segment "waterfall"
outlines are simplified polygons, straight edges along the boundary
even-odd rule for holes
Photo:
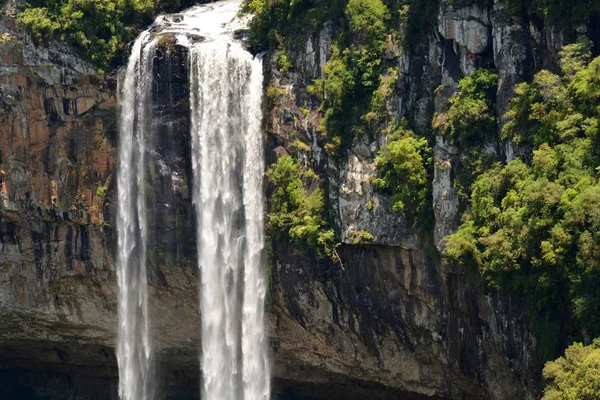
[[[152,347],[149,330],[146,261],[147,226],[145,200],[145,149],[147,133],[151,131],[149,114],[151,103],[152,67],[151,58],[153,54],[152,46],[144,46],[149,39],[149,34],[145,31],[133,45],[124,80],[120,88],[121,98],[120,105],[119,148],[117,178],[118,192],[118,209],[116,221],[118,238],[116,266],[118,285],[118,335],[117,354],[119,369],[119,397],[124,400],[142,400],[152,398],[152,378],[151,369]]]
[[[138,38],[133,46],[122,87],[118,187],[119,203],[118,226],[119,340],[117,350],[120,378],[119,392],[121,399],[144,400],[152,397],[152,348],[148,326],[148,298],[145,259],[147,231],[144,206],[144,142],[151,129],[152,56],[162,34],[175,37],[178,45],[189,49],[191,163],[193,172],[192,196],[197,220],[197,242],[200,283],[202,400],[268,400],[270,396],[270,375],[264,309],[266,286],[261,255],[264,246],[262,186],[264,166],[261,129],[262,61],[248,53],[233,35],[244,24],[236,18],[241,0],[224,0],[210,5],[198,6],[177,15],[158,17],[152,27]]]
[[[262,221],[262,142],[260,129],[261,115],[262,69],[260,61],[254,59],[238,45],[229,45],[217,41],[195,46],[190,53],[192,90],[194,94],[191,104],[193,169],[196,186],[193,195],[198,218],[199,262],[201,273],[200,301],[202,316],[202,358],[204,385],[203,391],[205,399],[269,399],[269,390],[263,312],[265,292],[260,256],[263,245]]]
[[[238,399],[267,400],[270,396],[266,335],[264,323],[264,303],[266,288],[262,271],[261,254],[263,246],[263,200],[262,195],[263,157],[261,128],[262,62],[254,58],[238,44],[231,40],[232,27],[225,24],[220,32],[214,12],[204,14],[208,21],[215,21],[210,30],[209,40],[199,42],[190,49],[192,152],[195,185],[193,195],[197,216],[199,266],[201,274],[200,299],[202,318],[202,341],[203,399],[214,400]],[[240,5],[237,1],[223,2],[218,11],[220,18],[231,20]]]

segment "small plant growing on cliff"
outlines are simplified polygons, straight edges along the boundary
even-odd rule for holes
[[[176,39],[172,34],[163,34],[158,37],[157,43],[157,47],[162,48],[164,48],[169,54],[175,51]]]
[[[269,85],[266,91],[266,107],[271,108],[276,106],[280,106],[285,95],[285,90],[280,87],[272,85]]]
[[[288,57],[285,51],[281,51],[278,55],[277,60],[277,67],[280,72],[285,75],[293,66]]]
[[[372,199],[369,199],[366,204],[365,206],[366,208],[370,213],[374,213],[375,209],[375,207]]]
[[[271,166],[267,172],[267,176],[272,186],[272,192],[270,198],[270,210],[269,221],[274,237],[287,237],[301,245],[306,249],[315,251],[319,256],[327,256],[335,259],[337,255],[336,248],[339,244],[336,240],[334,231],[328,225],[325,219],[325,203],[323,191],[320,187],[320,179],[316,173],[288,155],[279,158],[275,164]]]
[[[98,186],[96,189],[95,193],[97,197],[105,198],[107,195],[108,191],[108,187],[106,186]]]
[[[354,245],[359,245],[368,243],[372,242],[376,239],[375,238],[373,234],[365,230],[359,230],[355,231],[350,234],[351,242]]]

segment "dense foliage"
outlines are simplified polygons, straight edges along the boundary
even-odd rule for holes
[[[337,156],[341,155],[351,143],[354,136],[367,134],[372,127],[376,129],[381,128],[380,124],[371,124],[372,105],[377,102],[381,103],[382,99],[373,98],[386,91],[377,90],[383,82],[383,77],[387,72],[383,55],[388,37],[390,14],[385,4],[380,0],[349,0],[345,12],[349,21],[350,29],[349,35],[341,34],[337,39],[330,58],[325,67],[325,76],[321,79],[317,79],[310,90],[321,99],[324,116],[321,129],[326,135],[328,143],[326,149]],[[388,88],[393,88],[395,77],[392,83],[388,82]],[[396,77],[397,72],[388,71]],[[363,101],[372,98],[371,102]],[[392,92],[388,90],[388,96]]]
[[[268,47],[274,49],[280,46],[287,46],[309,30],[318,29],[325,21],[339,17],[344,7],[345,0],[330,0],[326,1],[310,0],[244,0],[241,10],[254,15],[250,32],[252,45],[257,50]]]
[[[269,219],[272,236],[276,238],[284,236],[294,241],[307,250],[312,250],[321,256],[326,256],[336,259],[336,244],[334,231],[328,225],[325,218],[325,202],[323,190],[319,187],[320,179],[312,170],[302,165],[290,156],[285,155],[279,158],[276,163],[269,168],[267,175],[272,188],[270,199],[270,214]]]
[[[394,202],[393,211],[404,211],[406,215],[416,221],[416,217],[430,214],[431,181],[430,176],[432,157],[432,151],[426,139],[415,135],[412,131],[400,128],[388,137],[389,143],[382,148],[375,161],[378,171],[378,177],[373,183],[376,190],[389,190],[393,195]]]
[[[597,143],[600,132],[600,57],[588,63],[590,55],[580,43],[564,48],[563,57],[564,77],[545,71],[537,73],[532,82],[519,85],[507,116],[509,122],[504,127],[503,134],[531,151],[530,155],[513,161],[504,166],[498,163],[478,176],[471,189],[470,208],[459,231],[447,239],[447,252],[450,257],[467,268],[477,270],[489,285],[498,289],[515,291],[526,295],[537,319],[547,358],[559,349],[560,330],[583,331],[593,337],[600,335],[600,186],[598,179],[599,151]]]
[[[496,152],[484,151],[486,146],[493,144],[497,133],[497,125],[495,113],[495,106],[498,76],[487,70],[480,69],[475,71],[470,75],[460,80],[457,93],[448,100],[448,108],[446,112],[434,115],[432,125],[436,133],[447,138],[461,150],[461,162],[457,169],[457,175],[455,179],[455,186],[459,195],[463,201],[467,201],[471,193],[471,187],[476,176],[489,168],[493,162],[497,160]]]
[[[596,0],[504,0],[510,12],[517,14],[521,14],[527,11],[546,21],[559,26],[568,26],[571,24],[580,24],[588,21],[594,15],[600,14],[600,3]]]
[[[38,39],[56,37],[71,44],[81,51],[84,56],[102,69],[106,69],[122,52],[126,43],[134,39],[140,27],[149,23],[157,12],[164,9],[173,9],[183,6],[186,0],[31,0],[23,12],[18,16],[18,20],[31,30]]]
[[[498,77],[492,70],[478,70],[462,80],[443,111],[435,115],[431,126],[434,133],[456,146],[461,154],[454,180],[464,211],[464,219],[457,233],[447,239],[447,253],[450,260],[462,265],[475,276],[482,278],[491,288],[523,294],[528,300],[544,353],[542,359],[553,357],[563,348],[565,334],[600,336],[600,217],[595,206],[600,200],[599,176],[600,60],[591,60],[590,43],[581,42],[566,47],[561,54],[562,75],[541,70],[530,83],[518,85],[499,139],[496,100]],[[323,76],[315,80],[308,90],[315,96],[323,116],[320,130],[326,141],[326,151],[341,159],[357,137],[387,135],[388,141],[376,158],[377,178],[372,182],[375,189],[393,195],[395,210],[402,211],[415,222],[421,215],[431,215],[432,150],[429,132],[414,133],[406,123],[392,118],[388,107],[398,88],[399,69],[394,61],[403,49],[415,49],[435,21],[439,4],[437,0],[410,1],[400,0],[246,0],[245,9],[257,14],[251,26],[254,46],[278,51],[277,66],[284,75],[294,67],[287,55],[304,46],[303,38],[322,27],[325,21],[332,21],[336,35]],[[571,0],[505,0],[511,11],[532,13],[539,18],[557,23],[556,16],[563,16],[567,23],[582,23],[598,12],[600,7],[591,1],[575,2]],[[286,216],[283,224],[278,224],[278,213],[321,214],[302,211],[312,208],[286,200],[290,208],[275,206],[272,224],[296,240],[304,240],[291,229],[294,218]],[[307,198],[308,177],[298,162],[291,159],[281,162],[299,170],[292,188],[302,187],[299,198]],[[500,139],[509,140],[518,147],[518,158],[505,165],[500,162]],[[333,234],[322,217],[305,232],[321,231]],[[362,231],[356,233],[356,243],[368,242],[371,234]],[[318,235],[313,235],[305,247],[320,247]],[[447,88],[440,87],[440,93],[447,94]]]
[[[321,130],[327,140],[326,150],[339,158],[358,135],[377,134],[383,130],[392,131],[397,128],[395,121],[390,121],[385,108],[386,99],[394,93],[398,74],[397,66],[387,60],[386,53],[398,52],[401,46],[399,32],[404,28],[407,38],[417,38],[430,28],[437,11],[438,0],[336,0],[332,1],[312,0],[245,0],[243,10],[256,14],[251,26],[252,41],[257,49],[269,46],[272,50],[280,49],[284,55],[279,57],[286,60],[285,53],[299,44],[306,33],[320,29],[325,21],[332,21],[338,24],[331,55],[325,67],[325,76],[316,80],[309,89],[320,101],[323,114]],[[284,73],[290,68],[289,64],[281,63],[287,67],[280,70]]]
[[[597,339],[592,345],[585,347],[580,343],[575,343],[566,350],[564,357],[561,357],[555,361],[547,363],[543,371],[544,378],[549,382],[547,386],[542,400],[600,400],[600,339]]]

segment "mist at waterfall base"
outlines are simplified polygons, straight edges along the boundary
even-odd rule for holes
[[[117,349],[119,372],[119,397],[124,400],[147,400],[156,396],[156,370],[153,362],[156,350],[152,340],[152,319],[148,311],[147,247],[148,241],[146,161],[148,149],[146,145],[156,133],[152,125],[152,102],[153,58],[162,36],[175,37],[177,44],[188,48],[191,157],[193,174],[192,195],[196,217],[201,321],[201,338],[202,400],[265,400],[270,398],[270,378],[267,337],[264,320],[264,302],[266,291],[261,260],[263,245],[263,213],[262,184],[264,167],[261,130],[262,62],[246,51],[233,37],[241,23],[236,17],[240,4],[240,0],[226,0],[217,3],[195,7],[177,15],[158,17],[153,26],[139,36],[132,47],[126,70],[120,80],[120,104],[117,233],[117,256],[119,335]]]

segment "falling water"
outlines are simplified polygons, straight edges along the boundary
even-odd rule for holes
[[[242,22],[236,18],[241,0],[225,0],[216,3],[192,8],[181,14],[159,17],[149,31],[142,34],[134,44],[122,90],[122,99],[118,229],[119,237],[118,269],[119,277],[119,339],[118,352],[121,399],[150,399],[152,389],[150,385],[152,349],[148,331],[146,275],[144,253],[147,235],[144,208],[144,134],[151,131],[148,126],[151,97],[152,55],[156,35],[174,35],[177,43],[189,49],[191,142],[193,175],[193,200],[197,217],[198,263],[200,270],[199,294],[202,324],[202,399],[207,400],[267,400],[271,396],[267,338],[264,321],[264,302],[266,290],[262,269],[263,221],[262,177],[264,168],[261,130],[262,62],[247,52],[233,37]]]
[[[193,193],[198,218],[199,262],[201,271],[202,357],[205,399],[268,399],[269,390],[263,319],[263,307],[265,288],[261,273],[260,254],[263,246],[262,225],[262,156],[260,126],[260,108],[262,85],[261,64],[240,47],[215,41],[194,47],[190,55],[191,63],[192,90],[195,94],[192,103],[192,141],[194,177],[198,184]]]
[[[121,95],[118,182],[118,204],[117,223],[118,243],[117,252],[118,304],[118,335],[117,354],[119,369],[119,397],[124,400],[143,400],[152,398],[152,384],[151,368],[152,346],[149,332],[148,309],[148,296],[146,270],[146,258],[147,228],[144,186],[145,178],[145,155],[146,135],[150,130],[148,114],[150,110],[152,76],[151,71],[153,50],[151,45],[146,45],[150,35],[145,31],[136,41],[132,49],[124,80],[120,89]]]
[[[262,188],[263,158],[261,129],[262,63],[230,39],[231,25],[222,25],[222,32],[215,23],[204,36],[208,39],[193,46],[190,50],[190,62],[193,172],[196,184],[193,195],[198,221],[198,255],[201,274],[200,300],[202,316],[202,348],[203,398],[210,400],[238,399],[257,400],[268,400],[270,392],[266,337],[263,316],[264,299],[266,290],[262,272],[261,255],[263,244],[263,209]],[[204,15],[207,20],[232,19],[239,6],[238,1],[229,1],[216,6]]]

